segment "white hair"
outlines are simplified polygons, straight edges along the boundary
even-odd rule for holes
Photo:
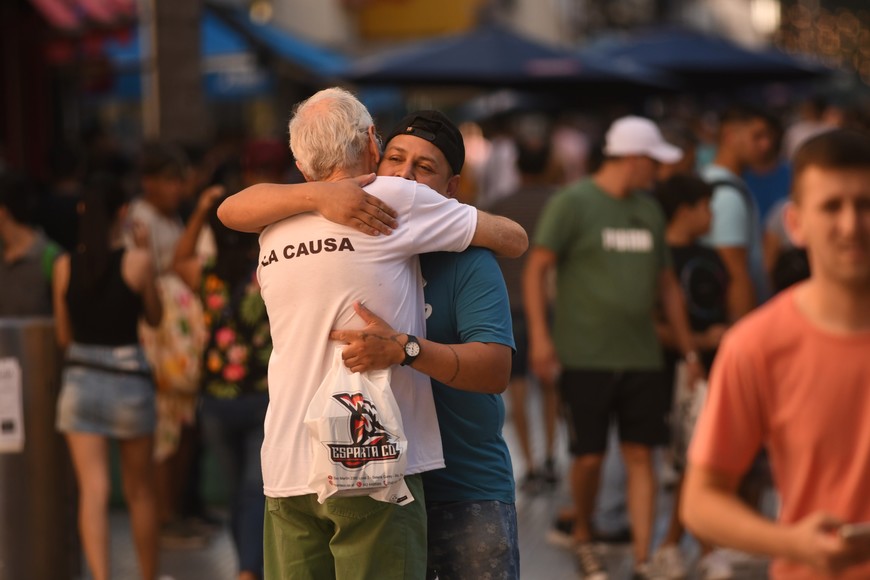
[[[352,94],[344,89],[334,87],[319,91],[308,99],[298,104],[289,123],[290,146],[294,157],[302,172],[310,179],[317,181],[327,178],[337,170],[352,166],[360,160],[369,142],[368,129],[374,124],[371,115],[362,103]]]

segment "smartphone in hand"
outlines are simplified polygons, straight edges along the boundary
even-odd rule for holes
[[[839,535],[844,539],[848,541],[870,541],[870,522],[864,522],[860,523],[846,524],[839,528]]]

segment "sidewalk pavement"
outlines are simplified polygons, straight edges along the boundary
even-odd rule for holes
[[[558,509],[570,503],[566,483],[569,460],[564,433],[560,431],[557,449],[558,466],[562,481],[554,491],[535,495],[527,495],[518,491],[517,498],[521,560],[521,579],[526,580],[573,580],[579,578],[574,557],[570,550],[547,543],[546,536]],[[213,536],[206,548],[181,551],[161,551],[160,580],[231,580],[235,579],[236,561],[229,535],[225,527]],[[112,578],[116,580],[138,580],[134,552],[129,531],[129,522],[125,511],[119,510],[111,513],[112,547]],[[602,548],[602,555],[608,565],[611,580],[630,579],[632,567],[630,545],[611,545]],[[528,407],[529,419],[534,436],[533,445],[542,458],[544,446],[540,407],[536,389],[530,388]],[[673,500],[672,494],[663,489],[659,495],[654,544],[664,533]],[[753,559],[740,564],[737,570],[739,580],[766,579],[766,561]],[[525,471],[513,427],[509,420],[505,426],[505,435],[512,452],[515,476],[518,481]],[[697,546],[691,541],[684,542],[687,554],[693,561],[697,559]]]

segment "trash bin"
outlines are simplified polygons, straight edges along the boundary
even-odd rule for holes
[[[48,318],[0,318],[0,580],[62,580],[76,577],[80,568],[80,556],[75,523],[76,494],[72,469],[65,443],[54,427],[56,402],[60,383],[61,357],[55,341],[53,320]]]

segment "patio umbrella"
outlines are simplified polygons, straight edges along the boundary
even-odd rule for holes
[[[481,28],[465,33],[412,43],[383,53],[363,58],[352,64],[343,77],[358,84],[373,84],[463,86],[490,88],[508,87],[535,90],[630,87],[657,90],[673,86],[668,75],[631,62],[616,66],[592,56],[579,56],[574,52],[533,41],[499,24],[487,24]]]
[[[725,38],[686,29],[671,27],[653,30],[619,39],[602,39],[582,51],[582,55],[600,58],[613,63],[630,63],[662,71],[682,79],[689,89],[715,89],[776,82],[808,80],[821,77],[834,71],[824,66],[795,57],[774,49],[755,50],[743,47]]]

